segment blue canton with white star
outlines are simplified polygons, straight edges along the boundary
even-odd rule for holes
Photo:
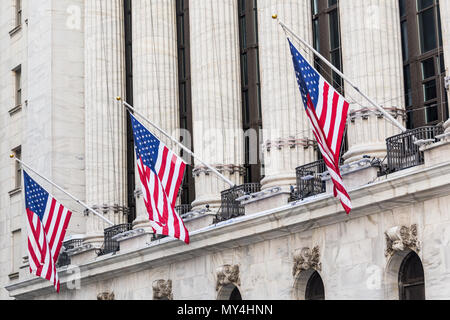
[[[155,172],[155,167],[158,156],[159,149],[160,145],[160,141],[151,133],[130,113],[132,124],[134,136],[135,148],[137,159],[142,158],[143,164],[151,169]]]
[[[288,39],[292,56],[297,79],[305,109],[307,109],[308,94],[309,94],[315,110],[318,101],[319,93],[319,84],[320,76],[311,66],[307,61],[293,45],[289,39]]]
[[[39,217],[42,222],[45,211],[49,195],[50,194],[46,191],[38,184],[24,171],[23,171],[25,190],[25,198],[26,208],[30,210],[39,216]]]

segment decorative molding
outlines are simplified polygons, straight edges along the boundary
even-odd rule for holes
[[[398,251],[403,251],[407,249],[410,249],[419,253],[421,244],[417,237],[417,226],[418,225],[414,224],[410,227],[402,226],[396,226],[391,228],[385,232],[386,240],[386,247],[385,256],[390,257]]]
[[[245,168],[242,166],[231,164],[227,165],[215,165],[211,166],[214,167],[218,172],[222,173],[226,173],[233,174],[237,172],[241,175],[245,175]],[[194,178],[200,176],[200,174],[202,174],[209,175],[212,171],[208,168],[205,166],[198,166],[193,169],[192,174]]]
[[[101,300],[108,301],[115,300],[115,296],[114,292],[102,292],[97,295],[97,300]]]
[[[164,280],[160,279],[162,280],[157,280],[153,282],[152,286],[153,290],[153,299],[156,300],[173,300],[172,285],[172,280]]]
[[[378,109],[365,107],[367,108],[363,108],[349,111],[348,119],[352,122],[355,122],[356,119],[359,118],[366,120],[372,115],[378,116],[376,117],[379,118],[383,118],[385,117],[383,113],[381,113]],[[384,110],[388,112],[396,119],[400,117],[404,120],[406,120],[406,111],[403,109],[395,107],[391,107],[393,108],[384,108]]]
[[[317,271],[321,271],[322,267],[320,260],[320,251],[318,246],[316,246],[311,250],[310,248],[306,247],[296,251],[294,254],[294,264],[292,274],[295,278],[300,272],[312,269]]]
[[[268,151],[266,152],[270,152],[272,148],[276,148],[276,149],[280,150],[285,147],[288,147],[292,149],[299,146],[304,147],[302,148],[307,149],[311,147],[316,147],[317,145],[316,141],[312,139],[306,138],[296,138],[292,136],[291,136],[287,138],[280,138],[273,140],[267,140],[263,145],[263,147]]]
[[[216,269],[217,279],[216,286],[216,290],[217,292],[220,288],[229,284],[233,284],[237,286],[241,285],[240,284],[240,274],[239,265],[224,265]]]
[[[145,230],[142,228],[137,228],[139,229],[135,229],[118,234],[112,237],[111,239],[118,242],[133,238],[145,233]]]
[[[128,207],[121,206],[117,204],[112,205],[104,204],[102,205],[93,205],[92,208],[93,209],[98,212],[105,214],[112,212],[115,214],[117,214],[121,213],[127,215],[131,212],[130,211]],[[86,209],[84,212],[85,216],[88,216],[90,213],[90,211]]]
[[[242,205],[268,198],[278,194],[283,193],[281,187],[277,186],[272,188],[268,189],[255,193],[253,193],[249,195],[245,195],[236,199],[236,201],[241,202]]]

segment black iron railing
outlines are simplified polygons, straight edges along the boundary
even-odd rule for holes
[[[71,261],[70,257],[67,252],[69,250],[74,249],[81,246],[84,240],[80,239],[72,239],[74,240],[70,240],[63,242],[59,256],[56,265],[58,268],[70,265]]]
[[[289,200],[290,201],[302,200],[306,198],[326,192],[326,182],[322,180],[321,174],[327,171],[327,168],[323,159],[315,162],[296,168],[296,187],[291,189],[291,196]]]
[[[386,139],[387,151],[387,172],[391,173],[409,168],[420,165],[424,163],[424,154],[420,150],[420,145],[415,143],[421,140],[428,140],[426,141],[435,140],[435,136],[442,134],[444,131],[442,126],[429,126],[415,129],[409,131]]]
[[[214,223],[217,223],[241,216],[245,214],[245,210],[244,208],[237,199],[245,195],[247,195],[261,191],[261,185],[258,183],[248,183],[238,186],[236,186],[230,189],[221,192],[221,206],[217,214],[214,219]]]
[[[120,250],[119,242],[118,242],[112,238],[119,234],[123,233],[132,229],[132,225],[131,223],[128,223],[124,224],[118,225],[105,229],[104,232],[104,242],[103,247],[99,250],[98,254],[99,256],[107,254],[116,252]]]
[[[192,210],[192,206],[189,204],[182,204],[184,205],[179,205],[175,207],[176,212],[177,212],[180,217],[185,214],[190,212]]]

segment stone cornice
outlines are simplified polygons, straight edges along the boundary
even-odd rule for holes
[[[302,147],[306,149],[312,147],[316,147],[317,145],[316,141],[314,139],[302,138],[296,138],[292,136],[291,137],[285,138],[280,138],[273,140],[266,140],[266,141],[263,145],[267,152],[271,152],[271,149],[276,149],[280,150],[286,147],[288,147],[292,149],[296,147]]]
[[[165,238],[151,243],[147,246],[134,251],[124,252],[119,251],[113,256],[99,257],[94,261],[78,266],[81,273],[81,285],[112,278],[123,273],[132,272],[162,266],[209,253],[237,247],[272,239],[307,230],[369,215],[382,211],[405,206],[415,202],[450,194],[450,161],[428,168],[419,167],[411,171],[407,171],[402,175],[393,175],[384,180],[350,190],[354,208],[349,216],[345,214],[338,200],[334,198],[332,194],[327,194],[291,203],[282,207],[247,216],[243,216],[198,230],[191,233],[191,244],[187,246],[181,242],[169,238]],[[54,289],[48,281],[33,277],[32,279],[10,284],[5,287],[12,297],[29,299],[45,294],[53,293]],[[62,290],[71,275],[70,268],[59,271]]]
[[[371,116],[375,116],[378,118],[383,118],[385,117],[383,113],[382,113],[378,110],[374,108],[370,108],[366,107],[367,108],[355,109],[349,111],[348,119],[352,122],[354,122],[357,118],[361,118],[364,120],[368,119]],[[382,108],[389,113],[396,119],[400,117],[404,120],[406,120],[406,112],[405,110],[400,108],[393,107],[391,108]]]

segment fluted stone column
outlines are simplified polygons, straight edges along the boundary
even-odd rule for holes
[[[440,1],[440,10],[442,30],[443,47],[444,51],[444,55],[446,74],[447,77],[450,77],[450,1],[445,1]],[[450,119],[448,119],[444,125],[446,132],[450,133]],[[448,101],[450,101],[450,87],[447,90],[448,97]],[[449,106],[449,115],[450,113],[450,103]]]
[[[265,177],[262,182],[263,189],[275,186],[281,186],[287,192],[290,186],[296,184],[296,178],[295,167],[315,161],[315,154],[312,142],[313,137],[298,87],[286,34],[276,21],[272,19],[272,15],[276,13],[280,19],[301,37],[311,44],[312,38],[312,29],[310,1],[266,0],[258,0],[259,55],[260,59],[261,93],[264,147]],[[311,56],[308,51],[301,51],[311,62]],[[300,50],[301,46],[295,43]]]
[[[124,71],[124,47],[123,0],[91,0],[85,2],[85,86],[86,122],[86,202],[96,209],[117,225],[127,222],[126,165],[126,130],[125,111],[113,98],[119,95],[123,97],[125,92],[124,85],[125,76]],[[102,241],[104,227],[110,227],[94,215],[89,214],[87,225],[87,242],[98,243]]]
[[[193,138],[195,151],[202,160],[214,166],[226,176],[237,184],[242,183],[243,144],[240,67],[238,15],[237,0],[190,0],[189,6],[190,14],[191,71],[192,85],[192,108],[194,123]],[[202,167],[199,163],[195,163],[195,173],[196,199],[193,204],[194,209],[204,208],[207,203],[212,210],[220,207],[220,191],[230,187],[211,172]]]
[[[134,107],[150,119],[156,124],[174,137],[179,136],[179,115],[178,82],[177,36],[176,13],[176,0],[160,0],[156,1],[140,0],[132,0],[133,56],[133,91]],[[137,217],[133,224],[135,228],[149,228],[149,218],[140,192],[136,201]],[[144,122],[145,125],[169,147],[174,150],[179,149],[156,130]],[[136,173],[136,186],[139,191],[141,183]]]
[[[372,0],[364,1],[340,0],[339,5],[342,48],[343,72],[366,94],[394,115],[400,123],[404,124],[404,94],[401,37],[398,1],[384,1]],[[350,104],[349,114],[351,119],[348,123],[348,133],[349,151],[343,156],[347,163],[360,159],[365,155],[382,158],[386,155],[386,138],[400,133],[399,129],[383,116],[349,85],[345,82],[345,95]]]

